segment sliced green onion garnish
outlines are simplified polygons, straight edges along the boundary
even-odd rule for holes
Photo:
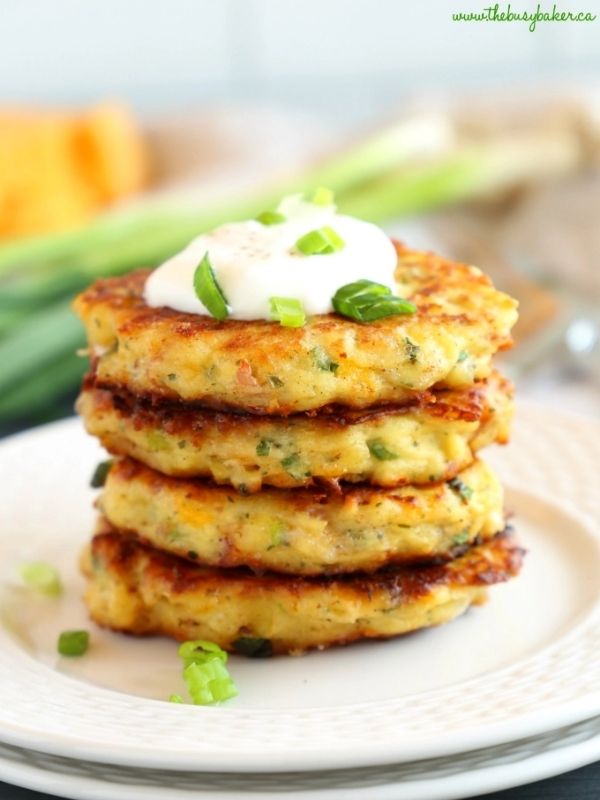
[[[265,658],[273,656],[272,642],[268,639],[253,637],[241,637],[233,642],[233,647],[236,653],[252,658]]]
[[[398,454],[389,449],[381,439],[372,439],[367,441],[367,445],[370,453],[375,458],[382,461],[389,460],[393,460],[398,458]]]
[[[183,703],[183,699],[181,695],[177,694],[171,694],[169,697],[169,702],[172,703],[179,704]]]
[[[335,303],[342,306],[347,302],[356,302],[365,296],[372,296],[389,297],[392,293],[389,287],[366,279],[362,279],[345,285],[338,289],[333,299]]]
[[[473,495],[474,490],[457,477],[456,477],[448,481],[448,486],[460,496],[463,502],[467,503]]]
[[[225,664],[229,655],[216,644],[212,642],[204,640],[193,640],[181,644],[178,650],[178,654],[186,664],[193,663],[203,663],[216,657]]]
[[[304,310],[300,301],[294,298],[272,297],[269,298],[271,319],[275,321],[279,321],[282,326],[289,327],[299,327],[303,326],[306,320],[306,316]]]
[[[179,648],[178,652],[184,663],[183,676],[193,703],[200,705],[207,705],[229,699],[238,693],[225,665],[229,655],[216,644],[205,640],[196,640],[183,643]]]
[[[256,220],[264,225],[270,226],[271,225],[281,224],[287,220],[286,216],[280,212],[276,211],[267,210],[260,213],[256,218]]]
[[[340,250],[346,245],[344,241],[330,226],[326,226],[309,232],[296,241],[296,246],[297,250],[305,255],[330,254]]]
[[[394,315],[415,313],[417,309],[411,302],[393,295],[389,287],[365,279],[348,284],[338,289],[332,300],[333,307],[337,313],[360,322],[368,322]]]
[[[220,660],[216,659],[204,664],[193,663],[184,669],[184,677],[192,701],[198,705],[206,705],[224,701],[237,695],[237,690],[226,668]]]
[[[333,191],[327,188],[323,187],[318,187],[315,191],[311,199],[311,202],[316,205],[324,207],[332,205],[334,201],[334,195]]]
[[[183,676],[190,696],[195,705],[206,705],[224,701],[238,695],[237,689],[223,661],[217,657],[202,663],[193,662],[184,668]]]
[[[21,566],[20,573],[23,580],[27,585],[35,589],[41,593],[49,597],[57,597],[61,595],[62,591],[62,584],[58,570],[50,564],[45,562],[30,562]]]
[[[90,486],[93,488],[100,488],[104,486],[109,471],[113,463],[113,459],[111,459],[98,463],[90,480]]]
[[[362,322],[369,322],[391,316],[409,313],[413,313],[413,307],[404,300],[394,296],[384,297],[364,295],[359,303],[353,306],[352,314],[347,315],[356,320]]]
[[[87,652],[89,645],[89,635],[88,631],[82,630],[63,631],[59,637],[57,645],[58,652],[62,655],[67,656],[81,656]]]
[[[215,318],[220,321],[225,320],[229,315],[229,310],[227,302],[217,281],[207,252],[198,266],[195,271],[193,280],[195,293],[209,313]]]

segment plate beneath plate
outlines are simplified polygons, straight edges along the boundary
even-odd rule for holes
[[[254,662],[232,657],[231,668],[241,696],[221,708],[174,706],[161,700],[182,687],[174,643],[159,639],[136,640],[93,629],[93,648],[80,660],[57,659],[54,651],[57,632],[88,623],[79,597],[83,586],[76,567],[77,554],[94,524],[88,478],[102,451],[73,420],[28,432],[0,444],[0,480],[5,495],[0,543],[0,589],[5,627],[0,633],[0,740],[46,752],[111,763],[186,770],[269,771],[341,768],[430,758],[525,737],[600,713],[600,501],[596,489],[600,428],[593,423],[522,404],[512,446],[490,454],[508,488],[508,500],[520,538],[530,551],[522,574],[515,582],[492,589],[490,602],[449,625],[389,642],[365,644],[297,658]],[[68,590],[59,602],[34,598],[14,579],[19,562],[45,558],[60,566]]]
[[[447,757],[402,764],[336,771],[262,774],[177,772],[152,769],[136,769],[63,758],[0,744],[0,779],[39,791],[55,793],[78,800],[232,800],[249,800],[268,797],[272,800],[362,800],[367,796],[371,800],[457,800],[540,780],[593,762],[600,757],[600,716],[548,733],[516,742]]]

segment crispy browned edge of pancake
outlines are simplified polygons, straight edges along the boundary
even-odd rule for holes
[[[96,534],[92,539],[90,555],[103,561],[111,571],[130,584],[136,558],[142,554],[146,559],[147,579],[168,587],[168,593],[175,595],[209,588],[226,587],[234,582],[250,593],[259,590],[274,591],[283,590],[294,595],[313,589],[331,588],[357,596],[363,595],[370,599],[376,592],[407,601],[416,600],[441,585],[483,587],[506,581],[518,574],[526,551],[517,543],[511,529],[508,527],[488,542],[468,549],[462,556],[450,562],[428,566],[385,568],[371,574],[357,573],[339,576],[286,576],[273,573],[256,574],[246,568],[224,569],[197,565],[144,544],[135,538],[110,529]],[[82,561],[84,572],[90,577],[90,568],[84,557]]]
[[[382,596],[398,606],[415,602],[444,585],[466,592],[467,605],[485,602],[487,586],[511,579],[519,573],[525,553],[507,529],[488,544],[471,549],[466,555],[447,565],[415,569],[385,570],[370,576],[355,575],[342,578],[292,578],[272,575],[256,576],[244,570],[218,570],[194,566],[175,557],[147,547],[118,533],[97,534],[82,556],[83,571],[91,578],[91,559],[100,558],[132,594],[137,590],[132,580],[137,558],[147,556],[145,581],[157,581],[166,597],[197,591],[217,592],[231,588],[231,582],[241,584],[241,597],[257,591],[286,591],[294,597],[319,589],[335,589],[343,603],[345,596],[348,601],[372,600],[374,595]],[[350,644],[359,640],[385,640],[402,635],[397,633],[381,634],[360,628],[352,632],[336,636],[323,634],[323,641],[299,645],[292,640],[271,642],[273,654],[299,654],[314,648],[321,649]],[[177,626],[159,626],[149,630],[146,623],[123,626],[111,625],[108,619],[100,619],[100,625],[122,633],[139,636],[165,635],[180,640],[186,637]],[[222,647],[236,653],[236,641],[222,641]]]
[[[360,506],[366,504],[374,497],[385,496],[405,506],[414,506],[416,502],[415,494],[407,494],[406,490],[412,487],[414,491],[438,489],[443,492],[447,481],[441,480],[423,486],[409,485],[390,487],[383,487],[362,482],[358,483],[336,482],[333,488],[330,481],[318,486],[303,486],[295,488],[284,488],[272,486],[263,487],[261,491],[252,495],[257,499],[262,495],[280,496],[296,511],[304,511],[329,502],[339,503],[347,501],[353,502]],[[203,477],[187,477],[183,478],[166,475],[130,457],[118,457],[109,467],[119,473],[121,478],[126,482],[134,478],[142,480],[152,492],[185,485],[187,496],[191,501],[210,502],[211,493],[227,494],[233,499],[240,490],[227,484],[217,484],[213,480]],[[402,490],[403,494],[394,494]]]
[[[315,410],[289,415],[286,419],[310,419],[323,428],[340,429],[382,417],[409,413],[417,409],[438,419],[485,423],[489,418],[491,411],[487,404],[487,389],[492,382],[512,400],[514,393],[514,386],[508,378],[495,371],[491,377],[463,390],[443,389],[416,394],[411,400],[401,404],[382,405],[361,409],[328,406]],[[137,429],[150,428],[164,430],[173,435],[208,424],[218,425],[220,432],[234,431],[253,426],[256,414],[241,409],[224,411],[207,408],[201,404],[168,400],[159,396],[137,396],[123,389],[102,388],[102,384],[98,384],[95,374],[91,370],[84,379],[82,390],[93,394],[95,402],[107,409],[114,409],[120,415],[130,420]],[[263,414],[264,419],[281,420],[280,416]]]
[[[397,556],[390,553],[384,562],[370,569],[363,568],[362,573],[368,576],[382,569],[442,565],[465,554],[469,549],[484,542],[481,536],[477,536],[469,543],[450,546],[448,550],[433,555]],[[225,539],[224,552],[217,564],[203,564],[210,568],[236,569],[243,568],[259,575],[269,571],[280,576],[294,576],[292,571],[271,567],[266,569],[262,558],[245,553],[243,559],[233,544]],[[291,491],[290,502],[296,511],[311,509],[317,504],[326,503],[332,497],[341,497],[353,491],[351,483],[344,486],[336,484],[340,491],[336,493],[329,491],[328,487],[321,491],[310,488],[287,490],[281,490],[273,487],[275,492],[282,491]],[[134,530],[122,527],[118,529],[104,516],[100,516],[96,525],[96,533],[118,533],[152,549],[158,549],[158,546],[145,536]],[[214,488],[230,491],[234,494],[236,490],[230,487],[210,484],[198,478],[193,486],[194,479],[183,479],[190,482],[190,491]],[[329,564],[325,575],[342,577],[354,574],[357,570],[353,568]],[[202,561],[193,549],[188,549],[187,554],[175,553],[167,549],[170,554],[196,565],[203,565]],[[370,490],[363,485],[352,493],[358,503]],[[311,572],[305,567],[305,571],[297,577],[316,577],[324,573],[316,569]],[[156,484],[152,489],[164,486],[161,475],[148,468],[148,473],[154,473]],[[411,496],[406,498],[407,503],[413,503],[415,499]],[[165,476],[166,480],[180,481],[176,478],[171,479]],[[139,463],[131,460],[133,468]],[[373,491],[377,491],[379,487],[372,487]],[[401,502],[404,498],[395,498]],[[147,476],[151,482],[153,477]],[[135,473],[129,472],[130,477]]]

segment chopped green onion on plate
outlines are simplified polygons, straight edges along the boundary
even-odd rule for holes
[[[49,597],[57,597],[61,595],[63,589],[60,575],[57,569],[49,563],[40,561],[23,564],[20,569],[20,573],[24,582],[30,587]]]
[[[224,701],[237,695],[238,691],[228,671],[226,664],[229,655],[214,643],[203,640],[187,641],[181,645],[178,652],[184,663],[183,676],[190,696],[194,705],[208,705]],[[170,702],[181,702],[173,699],[172,694]]]
[[[89,635],[88,631],[82,630],[69,630],[61,633],[58,638],[57,649],[60,655],[71,657],[77,657],[83,655],[87,652],[89,645]]]

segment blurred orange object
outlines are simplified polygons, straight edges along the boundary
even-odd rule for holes
[[[0,110],[0,239],[66,229],[85,222],[99,210],[117,199],[136,192],[146,185],[149,172],[149,160],[145,143],[128,108],[120,103],[106,102],[79,114],[62,111],[11,109]]]

